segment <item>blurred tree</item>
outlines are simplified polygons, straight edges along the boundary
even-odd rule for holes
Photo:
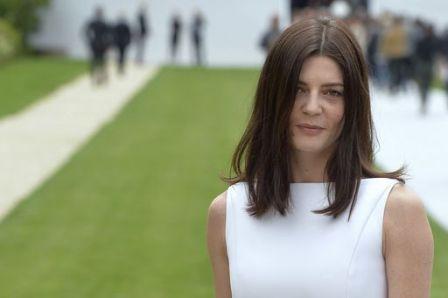
[[[0,18],[0,62],[1,62],[15,55],[19,49],[20,35],[7,21]]]
[[[20,33],[21,37],[21,43],[24,48],[28,48],[27,39],[30,33],[37,29],[39,24],[38,9],[49,4],[50,0],[0,0],[0,17],[6,20]]]

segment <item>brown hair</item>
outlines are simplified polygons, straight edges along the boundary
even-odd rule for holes
[[[354,36],[342,21],[327,17],[317,17],[303,20],[293,24],[282,33],[268,54],[259,78],[250,120],[232,158],[231,168],[237,176],[222,179],[230,184],[244,181],[248,183],[249,193],[249,205],[246,210],[253,216],[259,217],[272,208],[284,216],[290,207],[290,187],[291,177],[289,136],[288,131],[289,118],[294,104],[297,85],[302,65],[307,58],[316,55],[322,55],[333,59],[339,66],[343,74],[344,92],[344,124],[335,149],[324,168],[330,182],[327,188],[327,195],[330,205],[326,208],[313,212],[336,217],[350,206],[349,219],[355,204],[361,178],[393,178],[405,183],[402,177],[405,173],[404,166],[393,172],[383,172],[375,170],[373,166],[373,142],[374,130],[371,113],[367,68],[361,49]],[[329,200],[331,191],[334,191],[334,201]]]

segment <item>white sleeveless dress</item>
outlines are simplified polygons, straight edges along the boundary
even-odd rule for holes
[[[349,221],[347,221],[349,208],[335,220],[330,216],[317,214],[310,212],[328,206],[326,195],[326,183],[290,183],[293,211],[283,218],[276,212],[257,220],[246,212],[248,188],[246,182],[240,182],[229,187],[227,192],[226,239],[229,264],[232,298],[319,298],[328,297],[337,298],[342,297],[387,298],[387,284],[384,259],[382,255],[382,233],[383,217],[386,201],[391,190],[398,180],[385,178],[366,178],[361,180],[357,201]]]

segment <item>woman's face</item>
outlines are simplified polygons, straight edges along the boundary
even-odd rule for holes
[[[334,149],[336,140],[339,136],[343,126],[344,112],[344,89],[342,72],[336,62],[330,58],[323,56],[312,56],[305,60],[301,70],[294,105],[290,117],[290,132],[293,149],[302,152],[322,153]]]

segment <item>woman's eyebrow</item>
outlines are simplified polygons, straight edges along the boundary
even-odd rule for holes
[[[322,87],[333,87],[337,86],[344,87],[343,83],[335,82],[331,82],[323,84],[322,83]],[[308,85],[305,82],[301,81],[299,81],[298,84],[301,85]]]

